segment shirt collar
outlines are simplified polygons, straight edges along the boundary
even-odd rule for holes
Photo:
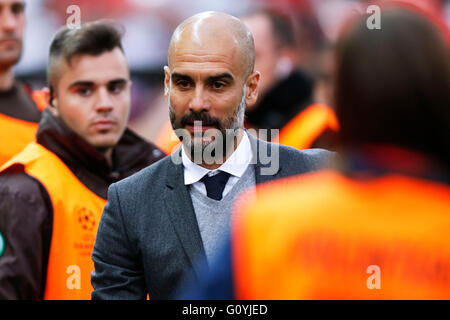
[[[236,149],[231,155],[219,168],[212,170],[207,169],[201,166],[196,164],[188,158],[182,145],[182,161],[184,168],[184,182],[186,186],[197,182],[207,174],[218,170],[226,172],[239,178],[242,176],[250,163],[252,158],[252,148],[247,133],[245,130],[242,138]]]

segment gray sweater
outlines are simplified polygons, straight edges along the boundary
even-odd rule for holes
[[[249,188],[254,188],[255,184],[255,179],[254,166],[250,164],[242,176],[229,192],[220,201],[209,198],[190,185],[189,192],[191,197],[201,236],[207,259],[208,265],[213,260],[215,255],[222,244],[223,240],[229,231],[231,226],[231,214],[235,200],[241,192]]]

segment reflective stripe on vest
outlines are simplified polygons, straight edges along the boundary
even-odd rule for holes
[[[301,150],[310,148],[316,139],[327,129],[338,131],[339,127],[337,119],[332,109],[324,104],[313,104],[301,112],[282,128],[279,134],[278,141],[281,144],[290,146]]]
[[[5,162],[18,153],[29,143],[35,140],[35,136],[38,128],[38,123],[23,120],[11,117],[0,113],[0,165],[4,164]]]
[[[90,294],[93,289],[90,282],[90,274],[94,267],[91,256],[101,214],[106,201],[95,194],[82,184],[73,174],[70,170],[56,155],[39,144],[32,142],[20,153],[6,163],[0,170],[2,171],[15,164],[22,164],[26,173],[35,178],[45,187],[51,199],[53,210],[53,227],[44,298],[50,300],[67,300],[90,299]]]
[[[241,198],[236,212],[241,218],[233,227],[233,242],[232,246],[235,287],[237,299],[450,299],[450,293],[450,186],[397,175],[392,175],[361,181],[351,180],[336,173],[325,171],[270,183],[257,189],[257,202]]]

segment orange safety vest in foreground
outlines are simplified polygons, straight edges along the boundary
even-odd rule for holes
[[[280,144],[287,145],[300,150],[311,148],[315,140],[327,129],[337,132],[339,129],[338,121],[333,110],[325,104],[312,104],[296,116],[281,129],[278,138]]]
[[[38,128],[38,123],[19,119],[2,114],[0,114],[0,165],[4,164],[5,162],[18,153],[29,143],[35,140],[35,136]],[[46,103],[44,97],[43,91],[33,91],[32,97],[38,108],[41,112],[45,107]]]
[[[240,222],[233,225],[232,252],[236,298],[241,299],[450,299],[450,188],[446,185],[399,175],[388,175],[361,181],[353,180],[331,171],[322,171],[267,184],[259,187],[256,200],[239,200],[237,213]]]
[[[50,197],[53,209],[53,227],[44,296],[48,300],[69,300],[90,299],[92,288],[90,280],[90,273],[95,269],[91,256],[95,240],[98,225],[106,200],[96,195],[80,182],[63,162],[53,153],[38,143],[32,142],[21,152],[6,163],[0,170],[2,171],[15,164],[22,164],[26,173],[36,179],[44,186]]]

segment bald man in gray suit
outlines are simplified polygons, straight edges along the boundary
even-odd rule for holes
[[[176,288],[185,276],[198,277],[202,266],[211,262],[232,222],[231,215],[233,203],[241,191],[253,188],[257,184],[276,179],[309,172],[329,165],[334,154],[324,150],[314,149],[302,151],[257,139],[244,128],[244,115],[245,107],[256,103],[260,73],[254,70],[254,46],[251,34],[240,20],[227,14],[215,12],[204,12],[187,19],[176,28],[171,40],[168,58],[168,64],[165,68],[165,94],[168,100],[170,116],[173,128],[182,141],[181,147],[170,156],[163,159],[131,177],[109,187],[108,200],[100,222],[93,254],[95,269],[92,273],[93,299],[144,299],[149,295],[150,299],[169,299],[177,295]]]

